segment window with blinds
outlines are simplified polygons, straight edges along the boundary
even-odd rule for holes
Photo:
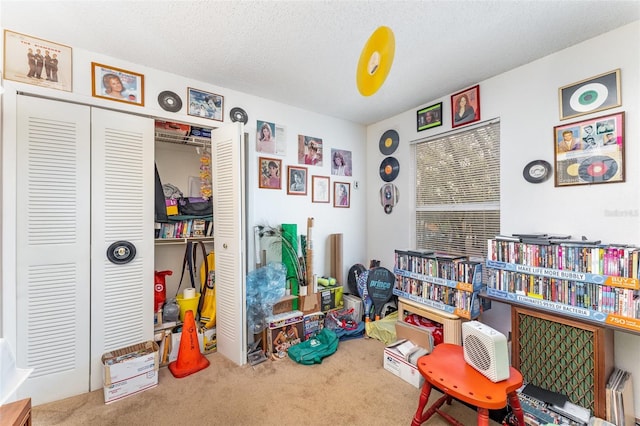
[[[416,248],[428,249],[477,257],[486,257],[487,240],[500,233],[500,158],[499,141],[500,125],[498,121],[476,127],[472,129],[419,142],[415,144],[416,176]]]

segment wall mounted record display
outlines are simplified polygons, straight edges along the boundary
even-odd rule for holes
[[[178,112],[182,107],[182,102],[180,97],[176,93],[169,91],[162,91],[158,96],[158,103],[162,109],[166,111],[173,112]]]
[[[380,138],[379,143],[379,148],[380,152],[384,155],[390,155],[395,152],[398,147],[399,143],[399,136],[398,132],[392,129],[388,129],[390,130],[385,131]]]
[[[543,160],[534,160],[529,163],[524,167],[523,171],[523,175],[524,179],[531,183],[541,183],[545,181],[550,177],[551,171],[551,165],[547,162]]]
[[[232,122],[242,122],[243,124],[247,124],[248,120],[248,116],[246,112],[241,108],[237,107],[235,107],[230,109],[230,118]]]
[[[386,182],[390,182],[394,180],[398,175],[400,166],[398,160],[394,157],[387,157],[381,162],[379,171],[381,178]]]
[[[621,96],[620,68],[559,88],[560,119],[562,120],[612,108],[617,107],[622,105]]]

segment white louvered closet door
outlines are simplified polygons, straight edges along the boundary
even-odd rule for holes
[[[17,99],[17,218],[16,222],[17,332],[16,354],[18,365],[35,369],[21,389],[18,397],[31,397],[35,405],[87,392],[89,376],[90,236],[90,107],[19,95]]]
[[[212,131],[214,214],[214,240],[216,271],[216,295],[217,317],[216,323],[217,339],[217,351],[238,365],[245,365],[247,356],[246,309],[246,288],[245,284],[246,258],[244,239],[245,220],[244,207],[244,148],[241,141],[242,129],[241,122]]]
[[[103,385],[101,355],[107,351],[153,339],[154,199],[154,123],[153,119],[101,109],[92,108],[92,204],[92,215],[91,330],[91,390],[100,389]],[[114,264],[109,261],[106,253],[110,245],[118,241],[128,241],[136,247],[136,255],[131,262],[124,264]]]

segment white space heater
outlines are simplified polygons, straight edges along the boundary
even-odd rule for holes
[[[462,341],[464,357],[465,361],[475,369],[488,378],[493,382],[498,382],[506,379],[510,376],[507,342],[505,335],[488,326],[477,321],[462,322]]]

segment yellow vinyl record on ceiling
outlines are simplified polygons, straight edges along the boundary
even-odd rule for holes
[[[358,90],[364,96],[370,96],[377,92],[384,82],[390,70],[394,58],[395,48],[395,38],[391,29],[385,26],[381,26],[370,36],[361,53],[358,63],[356,77]]]

